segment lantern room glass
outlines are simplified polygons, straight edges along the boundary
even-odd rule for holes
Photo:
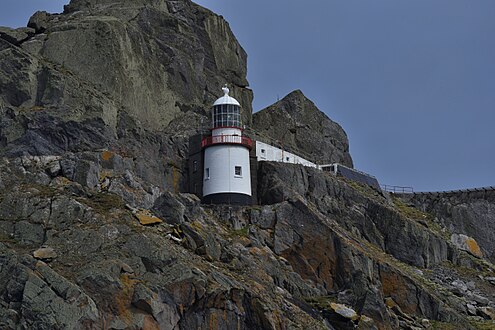
[[[222,105],[217,105],[213,107],[213,128],[226,127],[237,127],[241,128],[241,121],[240,108],[238,105],[228,104],[220,104]]]

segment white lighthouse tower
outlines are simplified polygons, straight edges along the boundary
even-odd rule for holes
[[[212,111],[212,135],[202,139],[202,148],[204,148],[203,198],[202,201],[207,204],[230,204],[247,205],[251,204],[251,184],[250,161],[249,154],[252,147],[252,139],[242,136],[242,130],[240,108],[239,102],[235,99],[229,96],[229,90],[226,85],[223,89],[224,95],[214,103]]]

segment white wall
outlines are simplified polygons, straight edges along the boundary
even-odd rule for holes
[[[238,128],[217,128],[212,130],[212,136],[225,135],[242,135],[242,130]]]
[[[256,141],[256,155],[258,161],[274,161],[279,162],[296,164],[300,164],[305,166],[318,168],[317,165],[301,157],[281,149],[259,141]]]
[[[205,148],[204,169],[203,196],[219,193],[239,193],[251,196],[251,180],[249,154],[249,150],[243,146],[222,144],[220,145],[213,145]],[[234,174],[235,166],[242,166],[242,175],[240,178]],[[206,169],[209,168],[210,178],[206,178]]]

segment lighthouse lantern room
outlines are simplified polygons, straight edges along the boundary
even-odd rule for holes
[[[242,136],[241,108],[239,102],[229,95],[229,90],[226,85],[223,89],[224,95],[215,102],[212,109],[212,126],[211,135],[202,139],[202,148],[204,148],[203,198],[203,203],[210,204],[226,204],[249,205],[252,201],[250,163],[249,153],[252,147],[252,139]]]

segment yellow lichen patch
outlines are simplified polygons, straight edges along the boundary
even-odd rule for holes
[[[22,107],[18,109],[21,111],[28,112],[37,112],[45,110],[45,107],[41,106],[33,106],[29,108]]]
[[[212,330],[217,330],[219,327],[218,320],[216,312],[212,312],[210,316],[209,323],[209,329]]]
[[[466,244],[470,253],[477,257],[483,258],[483,254],[477,242],[472,238],[468,238],[466,241]]]
[[[139,221],[142,225],[151,225],[163,222],[161,219],[153,215],[150,211],[146,210],[139,210],[134,214],[135,216]]]
[[[130,307],[135,284],[140,281],[133,279],[127,274],[123,274],[120,278],[122,289],[116,296],[116,304],[120,317],[128,324],[130,324],[132,320],[132,316],[129,307]]]
[[[397,306],[397,305],[394,300],[390,297],[386,297],[388,298],[385,298],[385,305],[390,308],[395,307],[393,306]]]
[[[354,321],[355,320],[359,319],[359,315],[352,309],[342,304],[334,303],[330,303],[330,306],[335,312],[344,317]]]
[[[194,221],[190,223],[190,227],[196,230],[197,231],[201,231],[203,229],[203,225],[199,222],[195,220],[196,221]]]
[[[113,152],[106,150],[102,152],[101,156],[103,161],[109,161],[115,154]]]
[[[361,315],[360,319],[360,323],[362,320],[362,322],[369,323],[374,322],[372,321],[374,320],[369,317],[365,315]]]
[[[52,185],[56,187],[62,187],[67,185],[71,182],[68,178],[60,176],[54,178],[51,184]]]
[[[261,256],[265,256],[268,254],[264,250],[257,247],[253,247],[249,248],[249,253],[251,253],[253,255]]]
[[[54,249],[49,247],[44,247],[46,248],[41,248],[33,252],[33,256],[37,259],[52,259],[57,257],[57,254]]]
[[[180,177],[176,167],[174,166],[172,170],[173,170],[173,188],[175,193],[178,193],[179,191],[179,179]]]
[[[147,316],[144,316],[143,325],[143,330],[159,330],[160,328],[158,323],[154,320],[153,316],[149,315],[145,315]]]
[[[406,284],[404,278],[399,274],[394,272],[382,271],[380,274],[381,281],[384,295],[392,298],[397,305],[407,314],[414,314],[417,308],[416,304],[413,303],[412,304],[409,297],[414,293],[411,293],[409,288]]]

